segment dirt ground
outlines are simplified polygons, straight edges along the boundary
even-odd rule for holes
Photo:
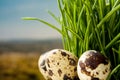
[[[13,52],[9,52],[11,53],[6,53],[0,54],[0,80],[44,80],[42,76],[39,71],[38,66],[38,61],[40,54],[36,53],[30,53],[24,54],[26,53]]]

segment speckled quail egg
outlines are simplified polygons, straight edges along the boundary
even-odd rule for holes
[[[81,55],[81,56],[78,61],[77,70],[78,75],[80,79],[81,80],[106,80],[107,77],[111,70],[110,69],[110,65],[111,67],[110,61],[100,53],[94,50],[90,50],[85,52]]]
[[[38,64],[40,72],[42,73],[46,80],[79,80],[78,76],[77,75],[77,66],[78,58],[68,51],[61,49],[54,49],[50,51],[45,53],[44,54],[40,56]]]

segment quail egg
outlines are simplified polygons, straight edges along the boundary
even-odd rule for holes
[[[68,51],[61,49],[54,49],[50,51],[45,53],[44,54],[40,56],[38,64],[39,68],[40,71],[46,80],[79,80],[78,76],[77,75],[77,66],[78,58]]]
[[[78,61],[77,70],[78,75],[80,79],[81,80],[106,80],[107,77],[111,70],[110,69],[110,65],[111,67],[110,61],[100,53],[94,50],[89,50],[85,52],[84,52],[81,56]]]

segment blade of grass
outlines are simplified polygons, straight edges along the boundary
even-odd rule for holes
[[[106,50],[114,44],[112,43],[115,43],[120,37],[120,33],[116,36],[115,36],[113,40],[112,40],[106,45],[105,50]]]
[[[98,0],[98,2],[100,10],[100,15],[99,19],[102,20],[104,16],[103,13],[104,15],[105,7],[105,0]],[[102,39],[103,49],[105,46],[105,28],[103,27],[105,27],[103,23],[102,25]]]
[[[98,28],[101,27],[102,24],[107,21],[110,16],[115,12],[120,9],[120,5],[117,6],[113,9],[107,14],[106,15],[99,23],[97,26]]]
[[[116,73],[117,70],[120,69],[120,64],[118,65],[112,70],[107,79],[108,80],[110,80],[111,76],[115,73]]]
[[[33,17],[24,17],[21,19],[26,20],[34,20],[39,21],[43,23],[56,30],[61,34],[64,35],[64,34],[60,29],[53,25],[43,20]]]
[[[74,34],[74,36],[75,36],[82,41],[83,41],[81,37],[71,29],[66,27],[66,29],[70,31],[70,32]]]
[[[116,52],[119,52],[114,48],[112,48],[113,52],[113,59],[112,59],[114,63],[115,67],[117,64],[117,60],[116,59],[117,57],[115,55]]]
[[[89,20],[86,31],[85,36],[84,42],[86,43],[84,43],[86,46],[86,52],[89,48],[89,39],[90,27],[91,20]]]
[[[116,1],[112,8],[113,10],[120,2],[120,0],[116,0]]]
[[[50,11],[47,12],[60,24],[60,20]]]

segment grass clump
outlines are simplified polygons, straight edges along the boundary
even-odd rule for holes
[[[62,40],[64,48],[65,49],[71,52],[78,57],[80,57],[82,53],[86,51],[86,50],[90,50],[93,49],[99,51],[105,56],[110,59],[112,67],[112,71],[109,76],[108,79],[114,80],[118,80],[120,75],[120,0],[58,0],[58,6],[61,13],[62,14],[58,17],[57,17],[51,12],[49,12],[52,17],[61,25],[61,28],[59,28],[43,20],[37,18],[33,18],[29,17],[23,18],[26,20],[36,20],[41,22],[53,28],[59,32],[62,36]]]

